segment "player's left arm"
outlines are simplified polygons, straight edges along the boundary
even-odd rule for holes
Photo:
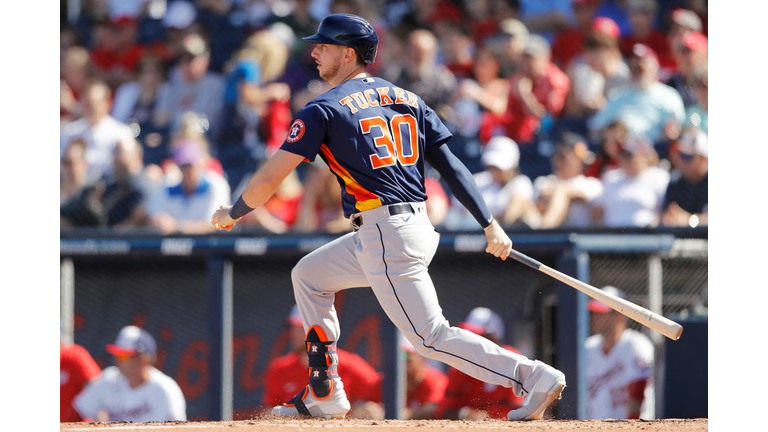
[[[238,210],[244,208],[246,212],[262,205],[273,195],[282,182],[305,158],[304,156],[289,152],[281,149],[276,152],[250,179],[241,196],[234,206],[222,206],[213,214],[212,223],[217,230],[231,230],[237,221],[230,216],[230,208],[234,207]]]
[[[466,167],[450,150],[446,144],[428,146],[425,152],[427,162],[437,170],[448,185],[456,198],[472,215],[484,229],[488,242],[487,252],[505,261],[512,249],[512,242],[498,223],[493,217],[478,188],[471,173]]]

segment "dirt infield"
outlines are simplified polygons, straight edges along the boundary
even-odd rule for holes
[[[308,431],[320,428],[330,432],[379,430],[389,432],[436,432],[448,429],[460,430],[479,429],[502,429],[508,431],[541,431],[578,432],[594,430],[613,431],[641,430],[646,431],[708,431],[708,419],[671,419],[647,421],[637,420],[547,420],[524,422],[513,422],[500,420],[464,421],[438,420],[361,420],[355,419],[333,420],[310,419],[305,420],[267,419],[256,419],[240,421],[216,422],[123,423],[62,423],[59,432],[133,431],[160,430],[164,432],[213,432],[217,431],[240,432],[265,432]]]

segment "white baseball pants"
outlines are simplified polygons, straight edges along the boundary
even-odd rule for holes
[[[337,291],[354,287],[371,287],[385,313],[422,356],[443,362],[481,381],[512,388],[516,395],[523,396],[523,383],[531,374],[534,361],[502,348],[483,337],[469,331],[451,326],[443,315],[434,286],[428,273],[428,267],[437,249],[439,236],[428,219],[424,203],[410,203],[415,212],[390,216],[387,205],[356,214],[363,217],[359,231],[350,233],[319,248],[301,259],[291,273],[297,305],[303,320],[305,332],[313,325],[321,326],[330,340],[338,341],[341,332],[334,304],[334,296]]]

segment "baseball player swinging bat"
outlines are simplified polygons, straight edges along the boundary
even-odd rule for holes
[[[522,263],[532,268],[550,276],[578,290],[610,307],[620,313],[656,331],[673,340],[679,340],[684,328],[679,324],[662,316],[656,314],[645,308],[621,298],[612,295],[590,285],[549,267],[513,249],[509,256]]]

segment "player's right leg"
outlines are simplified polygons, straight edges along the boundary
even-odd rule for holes
[[[350,233],[319,248],[301,259],[291,273],[295,298],[305,328],[309,371],[309,384],[298,394],[281,406],[274,407],[272,413],[281,416],[342,417],[350,410],[350,404],[346,396],[343,384],[336,371],[338,360],[336,353],[336,342],[341,334],[334,304],[335,293],[342,289],[354,287],[364,287],[369,285],[355,256],[355,249],[360,245],[356,233]]]

